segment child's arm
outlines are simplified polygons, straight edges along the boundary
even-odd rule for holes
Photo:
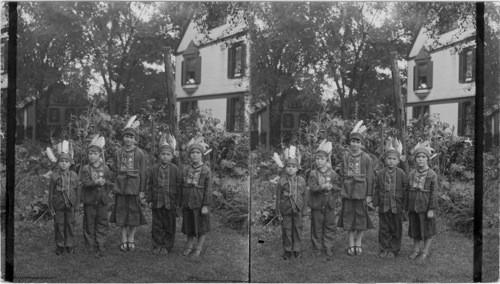
[[[324,191],[324,189],[322,189],[317,178],[317,174],[314,173],[316,172],[311,172],[309,175],[307,184],[311,192],[317,192]]]
[[[147,185],[146,194],[146,201],[147,203],[151,203],[153,201],[152,199],[152,195],[154,184],[154,171],[155,167],[153,165],[148,171]]]
[[[408,188],[409,183],[407,175],[406,175],[404,171],[402,174],[402,178],[403,196],[403,209],[404,211],[408,211],[408,207],[409,191],[409,186]]]
[[[211,205],[212,201],[212,185],[213,181],[211,172],[209,169],[206,178],[204,182],[204,186],[205,190],[204,191],[204,195],[202,205],[202,214],[208,214],[208,207]]]
[[[181,207],[182,197],[182,176],[181,172],[177,166],[175,169],[175,174],[177,190],[176,201],[176,207],[179,208]]]
[[[433,218],[434,216],[434,211],[437,207],[436,197],[436,193],[438,184],[437,179],[437,174],[434,173],[434,174],[431,180],[430,187],[430,193],[428,209],[427,216],[429,218]]]
[[[375,172],[373,184],[373,206],[375,207],[379,207],[379,201],[380,195],[379,197],[380,191],[380,187],[379,172]]]
[[[367,155],[366,171],[366,175],[367,185],[366,199],[367,203],[371,203],[372,199],[373,191],[373,169],[371,160],[369,156]]]
[[[282,220],[282,216],[280,210],[281,197],[282,193],[281,190],[281,186],[278,184],[276,187],[276,210],[275,208],[277,218],[281,221]]]
[[[48,201],[49,209],[50,211],[54,211],[53,206],[53,198],[55,185],[55,181],[53,176],[50,177],[49,188],[49,194]]]
[[[79,173],[79,177],[81,182],[84,187],[85,188],[96,185],[94,184],[96,183],[92,180],[91,175],[89,171],[87,166],[83,166],[80,171]]]
[[[145,194],[146,188],[148,171],[147,170],[146,157],[144,151],[141,150],[140,153],[141,153],[139,161],[139,169],[141,178],[140,181],[140,185],[139,192]]]

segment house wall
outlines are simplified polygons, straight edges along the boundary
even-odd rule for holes
[[[430,117],[436,117],[442,122],[446,123],[450,125],[450,130],[453,129],[453,135],[457,135],[458,113],[458,102],[453,102],[449,103],[431,104],[429,106]],[[413,106],[407,106],[407,121],[410,121],[412,119],[413,111]]]
[[[220,98],[216,99],[209,99],[199,100],[198,103],[198,108],[203,111],[206,111],[211,117],[219,119],[221,122],[219,125],[220,128],[224,128],[226,118],[227,106],[227,98]],[[177,110],[179,116],[180,114],[180,102],[177,102]]]
[[[452,54],[449,49],[444,49],[431,54],[431,60],[433,63],[433,85],[430,91],[424,90],[414,91],[414,70],[415,62],[413,59],[408,62],[408,82],[407,103],[431,102],[431,101],[455,98],[463,98],[470,97],[475,95],[475,83],[459,83],[459,53]],[[415,92],[420,92],[420,96]]]

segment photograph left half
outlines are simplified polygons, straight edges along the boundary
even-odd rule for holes
[[[248,129],[249,60],[248,37],[243,15],[229,10],[225,4],[216,2],[19,2],[17,6],[16,124],[14,209],[13,282],[249,282],[249,173],[250,133]],[[9,21],[2,21],[2,111],[7,93],[7,69],[9,41]],[[9,3],[4,3],[1,8],[5,20],[9,18]],[[2,196],[7,189],[2,168]],[[2,130],[6,121],[2,115]]]

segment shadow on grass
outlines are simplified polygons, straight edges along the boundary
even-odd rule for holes
[[[310,239],[309,217],[305,217],[303,236],[303,257],[286,261],[282,259],[283,251],[281,240],[281,231],[279,226],[267,226],[263,231],[257,227],[252,228],[252,235],[251,282],[258,282],[471,282],[473,273],[473,240],[461,234],[446,228],[444,220],[438,219],[438,232],[431,247],[432,255],[427,261],[413,261],[406,258],[411,252],[412,240],[407,236],[408,222],[404,223],[402,250],[402,257],[391,259],[383,260],[378,257],[378,217],[371,215],[376,228],[366,232],[363,239],[363,255],[351,257],[347,255],[348,238],[347,233],[341,229],[338,230],[334,248],[334,257],[328,259],[326,255],[318,256],[313,255]]]
[[[106,246],[107,251],[102,255],[86,251],[83,242],[81,215],[77,215],[75,253],[56,256],[54,252],[55,248],[52,220],[33,223],[15,223],[15,255],[14,278],[15,282],[244,282],[248,281],[248,264],[249,260],[248,243],[248,238],[236,232],[221,225],[220,218],[216,213],[212,214],[212,230],[207,236],[202,256],[197,260],[182,256],[182,252],[186,245],[186,237],[180,232],[181,224],[181,219],[177,220],[177,233],[173,253],[166,255],[157,255],[151,253],[151,216],[148,208],[144,212],[148,221],[147,225],[139,227],[136,234],[136,252],[123,252],[119,250],[120,238],[120,229],[113,224],[111,225]]]

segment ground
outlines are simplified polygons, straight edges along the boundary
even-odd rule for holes
[[[411,253],[412,240],[407,236],[407,222],[404,223],[404,233],[402,247],[403,257],[387,260],[381,260],[378,256],[378,217],[372,214],[375,227],[367,232],[363,240],[364,253],[360,256],[348,256],[346,252],[347,246],[347,233],[341,229],[338,233],[335,245],[334,257],[328,259],[325,255],[319,256],[313,256],[312,251],[308,221],[304,222],[303,242],[304,246],[303,257],[284,261],[282,257],[283,253],[280,227],[270,225],[263,229],[254,228],[252,236],[251,249],[252,254],[251,275],[251,282],[472,282],[473,268],[473,240],[447,228],[443,219],[438,219],[438,232],[431,247],[432,255],[426,262],[410,260],[406,257]]]
[[[52,221],[48,220],[34,223],[16,223],[15,263],[14,282],[20,282],[185,282],[248,282],[248,269],[249,257],[247,236],[222,226],[218,214],[212,214],[212,231],[208,234],[205,244],[203,253],[199,260],[195,260],[182,256],[182,252],[186,245],[186,237],[180,232],[181,219],[178,219],[178,227],[173,254],[165,255],[156,255],[151,253],[150,214],[145,211],[148,224],[139,228],[136,234],[136,252],[123,252],[119,250],[120,236],[120,229],[112,224],[108,239],[107,252],[104,256],[99,256],[84,249],[82,232],[81,215],[77,216],[76,235],[77,246],[73,255],[56,256]]]

